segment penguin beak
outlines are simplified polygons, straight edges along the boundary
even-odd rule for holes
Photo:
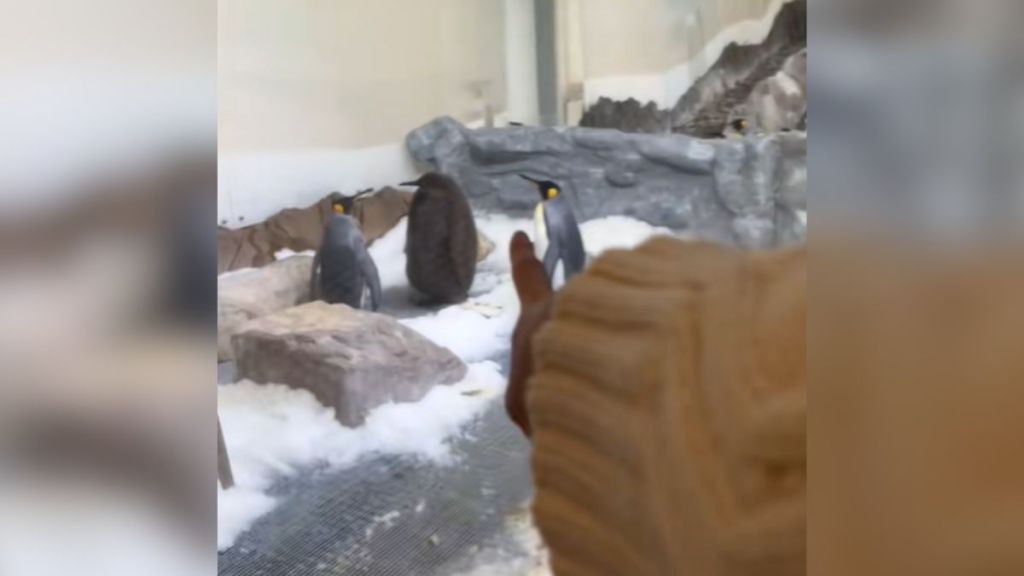
[[[518,175],[523,179],[533,183],[535,184],[539,184],[541,182],[523,174]]]
[[[412,182],[408,182],[400,183],[399,186],[419,186],[419,182],[417,181],[410,181]]]

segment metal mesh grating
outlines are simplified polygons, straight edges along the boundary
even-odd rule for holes
[[[500,401],[494,400],[483,416],[468,427],[466,436],[453,444],[457,463],[442,467],[420,463],[410,458],[376,457],[344,470],[309,470],[276,486],[272,494],[283,501],[274,511],[262,518],[228,550],[219,555],[219,574],[240,576],[321,575],[428,576],[446,574],[446,568],[497,538],[507,517],[519,510],[531,494],[528,443],[507,419]],[[389,524],[384,517],[398,513]]]

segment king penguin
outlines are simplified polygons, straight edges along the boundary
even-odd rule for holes
[[[411,286],[425,297],[423,303],[438,304],[453,304],[466,300],[475,275],[478,245],[477,230],[470,206],[459,185],[451,177],[431,171],[413,182],[402,183],[403,186],[417,186],[408,214],[406,253],[407,259],[406,274]]]
[[[311,280],[311,290],[314,299],[321,299],[331,304],[342,303],[357,309],[363,307],[364,291],[368,287],[370,295],[370,309],[377,311],[382,303],[380,280],[377,268],[366,248],[364,238],[356,220],[350,216],[354,203],[353,198],[336,195],[331,200],[332,213],[325,224],[321,245],[315,256]]]
[[[580,231],[568,198],[563,195],[560,187],[554,182],[537,180],[521,174],[522,178],[531,182],[536,186],[541,198],[535,209],[535,222],[537,242],[541,245],[547,244],[543,255],[543,261],[549,280],[553,284],[555,271],[560,260],[563,264],[565,282],[583,269],[586,261],[586,257]]]

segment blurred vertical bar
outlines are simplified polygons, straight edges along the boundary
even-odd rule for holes
[[[218,474],[221,487],[226,490],[234,487],[234,478],[230,462],[230,458],[226,448],[222,430],[218,419],[217,433],[218,435]]]
[[[42,0],[34,2],[0,1],[0,265],[0,528],[0,573],[13,576],[55,574],[213,574],[216,570],[215,406],[216,246],[216,3],[205,0]]]
[[[1024,574],[1024,460],[1021,449],[1024,432],[1024,363],[1021,358],[1024,317],[1024,260],[1019,252],[1024,211],[1024,41],[1020,33],[1024,4],[1014,0],[815,0],[809,9],[809,195],[811,207],[808,328],[809,364],[809,573],[822,576]]]

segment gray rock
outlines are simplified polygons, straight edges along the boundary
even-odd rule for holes
[[[754,216],[745,216],[736,219],[733,223],[734,232],[737,238],[737,242],[740,247],[754,249],[772,245],[776,243],[775,232],[775,223],[770,219]]]
[[[742,133],[775,132],[798,130],[805,122],[807,109],[806,88],[806,48],[790,56],[779,71],[756,84],[744,102],[730,111],[724,132],[727,136],[737,132],[736,126],[737,120],[746,122]]]
[[[434,386],[454,384],[464,378],[467,369],[464,363],[450,351],[436,345],[418,333],[387,316],[321,302],[313,302],[246,323],[231,339],[240,377],[259,383],[276,383],[311,392],[323,405],[335,409],[337,419],[346,426],[359,426],[373,408],[389,402],[411,402],[419,400]]]
[[[807,141],[805,136],[795,136],[786,134],[779,137],[781,160],[777,201],[791,210],[807,210]]]
[[[646,133],[653,134],[668,133],[670,128],[668,112],[660,110],[654,102],[649,102],[645,105],[633,98],[622,101],[616,101],[606,97],[602,97],[593,105],[588,108],[581,119],[580,126],[585,127],[614,129],[632,133]]]
[[[738,217],[754,216],[767,217],[774,211],[775,198],[778,182],[778,173],[781,151],[778,141],[774,138],[766,139],[728,140],[719,144],[715,165],[715,178],[717,194],[728,210]]]
[[[297,255],[292,257],[276,261],[262,268],[232,272],[218,279],[218,361],[232,360],[231,337],[246,322],[307,302],[311,299],[310,282],[313,258],[305,255]]]
[[[704,239],[754,248],[768,248],[805,237],[794,213],[806,209],[806,134],[796,133],[751,136],[746,139],[704,140],[680,134],[663,135],[627,134],[614,129],[519,127],[472,130],[445,116],[411,132],[405,142],[415,161],[456,178],[475,209],[530,217],[537,200],[535,188],[518,177],[519,173],[559,182],[581,222],[611,215],[626,215],[660,226],[687,232]]]
[[[776,215],[776,229],[781,231],[776,240],[779,247],[785,247],[802,244],[805,241],[807,232],[806,215],[806,211],[801,211],[779,210]]]
[[[697,79],[694,83],[678,101],[670,113],[670,121],[673,131],[701,137],[714,137],[723,135],[730,117],[735,117],[735,109],[743,106],[760,82],[782,69],[791,55],[807,46],[807,0],[792,0],[785,3],[776,15],[770,32],[762,43],[741,45],[733,43],[726,46],[718,59],[706,73]]]

